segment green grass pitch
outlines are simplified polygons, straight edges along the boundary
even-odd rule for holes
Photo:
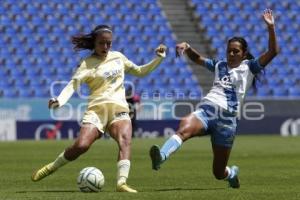
[[[132,146],[132,164],[130,176],[128,183],[140,192],[136,194],[120,193],[115,193],[116,175],[117,144],[111,140],[98,140],[87,153],[74,162],[70,163],[42,181],[34,183],[30,179],[32,171],[53,160],[69,144],[73,141],[32,141],[4,142],[0,143],[0,200],[37,199],[45,200],[49,199],[62,200],[102,199],[113,200],[118,199],[161,200],[182,199],[187,200],[197,199],[247,200],[281,200],[285,199],[292,200],[300,200],[300,137],[293,137],[285,138],[277,136],[237,136],[229,163],[239,165],[240,171],[241,189],[228,189],[227,182],[215,180],[212,174],[212,154],[209,137],[195,138],[188,141],[162,167],[160,171],[155,171],[151,169],[148,151],[152,144],[162,144],[164,139],[134,139]],[[103,171],[106,183],[101,193],[82,193],[77,189],[76,180],[79,171],[86,166],[95,166]]]

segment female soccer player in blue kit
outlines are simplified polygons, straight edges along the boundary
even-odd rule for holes
[[[240,187],[238,176],[239,168],[236,166],[228,167],[227,165],[236,132],[237,124],[240,107],[245,97],[247,91],[250,87],[256,75],[260,73],[264,68],[278,53],[278,48],[276,40],[274,18],[271,10],[268,9],[263,12],[263,18],[267,26],[269,35],[269,46],[267,51],[257,58],[255,58],[249,53],[247,43],[242,37],[234,37],[229,40],[227,46],[227,61],[218,61],[205,58],[192,48],[185,42],[181,43],[176,46],[178,55],[185,53],[190,59],[196,63],[204,66],[209,70],[215,73],[214,83],[209,93],[203,98],[202,103],[199,109],[182,119],[180,123],[178,131],[165,142],[161,149],[156,145],[152,146],[150,150],[150,155],[152,162],[152,169],[158,170],[161,164],[167,160],[172,153],[179,149],[182,143],[195,136],[201,136],[209,134],[211,138],[213,153],[213,173],[216,179],[229,181],[229,187],[236,188]]]

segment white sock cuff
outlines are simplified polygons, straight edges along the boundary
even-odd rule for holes
[[[58,157],[60,158],[65,162],[69,162],[69,160],[67,160],[64,156],[65,151],[64,150],[61,154],[60,153]]]
[[[226,166],[226,169],[225,169],[227,172],[228,173],[226,178],[224,179],[227,180],[231,175],[231,170],[229,166]]]
[[[174,139],[181,145],[183,141],[182,140],[178,135],[175,134],[171,137]]]
[[[117,166],[119,167],[123,165],[126,165],[130,167],[130,160],[129,160],[125,159],[127,160],[122,160],[118,161]]]
[[[121,185],[125,183],[126,183],[126,181],[128,177],[130,169],[130,160],[120,160],[119,162],[118,160],[117,166],[118,170],[117,175],[117,185]]]

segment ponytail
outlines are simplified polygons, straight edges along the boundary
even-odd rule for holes
[[[89,49],[87,50],[92,50],[96,47],[94,45],[97,34],[105,32],[112,33],[110,26],[106,25],[99,25],[95,27],[95,29],[88,34],[83,34],[76,36],[72,36],[71,40],[75,50],[84,50]]]

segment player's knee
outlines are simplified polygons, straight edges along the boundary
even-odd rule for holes
[[[190,138],[190,136],[188,132],[184,132],[178,131],[177,132],[176,134],[184,141]]]
[[[185,116],[187,117],[183,117],[180,122],[180,125],[185,126],[187,124],[189,124],[190,118],[189,116]]]
[[[177,135],[184,141],[192,137],[193,135],[192,131],[189,129],[191,129],[190,124],[189,118],[187,117],[186,117],[181,120],[179,128],[177,132]]]

